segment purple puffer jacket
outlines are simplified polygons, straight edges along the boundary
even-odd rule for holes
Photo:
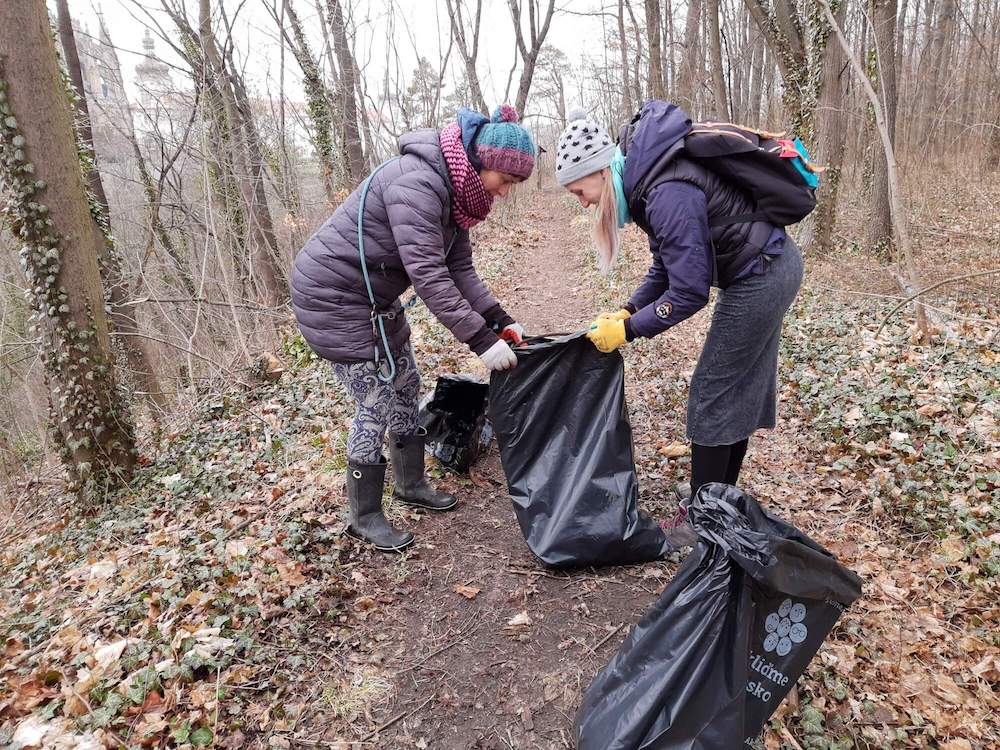
[[[469,235],[452,221],[449,177],[436,130],[423,128],[400,138],[400,157],[377,173],[367,194],[364,218],[365,252],[369,274],[378,309],[387,314],[384,323],[391,350],[399,352],[407,343],[410,331],[398,297],[411,286],[433,314],[460,340],[480,355],[499,340],[490,325],[503,326],[513,322],[479,278],[473,266]],[[334,362],[371,361],[376,347],[383,348],[373,334],[370,305],[359,261],[357,220],[362,187],[357,188],[297,253],[291,277],[291,303],[301,332],[313,351]]]

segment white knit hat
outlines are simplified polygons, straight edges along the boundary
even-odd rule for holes
[[[569,123],[561,135],[557,145],[556,156],[556,178],[560,185],[565,186],[581,178],[609,167],[617,145],[607,131],[595,121],[587,118],[587,112],[581,108],[571,111],[568,116]]]

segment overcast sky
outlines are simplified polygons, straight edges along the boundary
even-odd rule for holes
[[[382,80],[388,55],[394,46],[403,62],[403,69],[408,77],[420,53],[435,65],[448,42],[449,24],[445,0],[354,0],[354,17],[357,30],[356,55],[369,83]],[[169,31],[170,26],[156,10],[160,0],[69,0],[70,11],[95,37],[98,31],[95,8],[102,12],[119,55],[127,85],[135,79],[135,66],[141,61],[142,37],[146,26],[152,26],[147,11]],[[278,36],[267,6],[280,0],[224,0],[223,4],[230,17],[238,11],[236,50],[246,63],[247,79],[260,89],[276,90],[280,70]],[[485,0],[480,47],[479,74],[489,106],[500,102],[515,55],[514,32],[506,0]],[[563,51],[576,64],[584,54],[601,57],[602,17],[581,15],[600,9],[602,0],[557,0],[557,9],[546,41]],[[319,50],[318,18],[314,0],[291,0],[311,36],[315,39],[314,53]],[[288,54],[286,58],[286,89],[288,97],[301,100],[300,72]],[[180,66],[181,62],[161,39],[156,39],[156,53],[167,62]],[[196,25],[197,0],[187,0],[190,16]],[[459,60],[457,50],[453,50],[449,68],[457,71]],[[174,80],[187,86],[181,71],[174,71]],[[390,17],[394,17],[394,34],[389,35]],[[510,97],[515,97],[517,82],[516,73]],[[576,103],[577,96],[570,94],[569,107]],[[213,7],[218,7],[219,0],[213,0]]]

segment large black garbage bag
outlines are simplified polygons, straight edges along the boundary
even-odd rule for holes
[[[427,432],[425,447],[440,463],[456,471],[466,472],[487,448],[494,432],[486,417],[489,385],[468,376],[458,375],[443,375],[438,378],[434,391],[426,396],[420,403],[419,420]]]
[[[634,466],[632,436],[624,394],[624,363],[619,353],[601,354],[581,333],[529,339],[527,345],[515,349],[519,361],[516,368],[491,374],[489,409],[517,519],[532,554],[550,566],[614,565],[651,561],[673,549],[656,522],[637,510],[638,485]]]
[[[575,722],[579,750],[726,750],[750,747],[772,713],[798,679],[844,610],[861,595],[861,581],[853,572],[841,566],[829,552],[792,526],[764,511],[754,498],[726,484],[705,485],[690,505],[690,516],[700,540],[660,598],[633,629],[609,664],[597,675],[585,693]]]

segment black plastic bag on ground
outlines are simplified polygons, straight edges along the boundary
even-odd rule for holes
[[[466,472],[487,448],[494,432],[486,417],[489,386],[469,376],[455,375],[443,375],[438,378],[434,391],[426,396],[420,403],[419,420],[427,432],[425,447],[440,463],[455,471]]]
[[[517,519],[532,554],[550,566],[571,566],[628,564],[655,560],[673,549],[657,523],[637,509],[638,485],[634,466],[632,436],[624,394],[624,363],[619,353],[601,354],[581,333],[528,339],[527,345],[515,349],[519,361],[516,368],[491,374],[489,409]]]
[[[826,550],[797,529],[763,510],[754,498],[729,485],[705,485],[690,505],[690,517],[700,540],[660,598],[633,629],[609,664],[598,674],[585,693],[575,722],[579,750],[731,750],[753,746],[765,723],[805,669],[844,610],[861,595],[861,581]]]

